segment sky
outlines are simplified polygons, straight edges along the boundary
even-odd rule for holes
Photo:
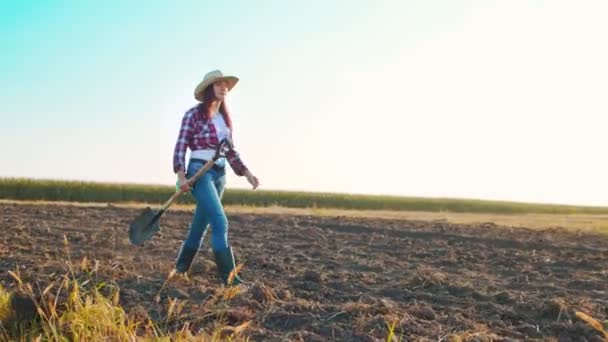
[[[270,1],[30,1],[8,0],[0,2],[0,177],[22,177],[128,183],[173,184],[172,155],[183,113],[197,103],[192,92],[205,73],[216,68],[241,79],[227,99],[234,123],[234,143],[245,164],[262,182],[259,189],[461,198],[608,206],[607,118],[608,114],[608,2],[601,0],[480,0]],[[249,188],[245,178],[228,171],[228,187]]]

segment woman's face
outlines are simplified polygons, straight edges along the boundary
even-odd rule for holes
[[[219,80],[221,81],[214,82],[213,86],[214,90],[215,97],[219,100],[224,100],[228,93],[228,82],[224,80]]]

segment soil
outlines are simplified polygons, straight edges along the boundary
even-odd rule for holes
[[[24,280],[44,286],[69,271],[68,260],[77,268],[76,276],[92,275],[95,281],[116,284],[120,289],[120,304],[134,318],[164,320],[169,328],[180,329],[186,322],[193,333],[213,330],[218,319],[251,341],[366,341],[387,340],[389,325],[393,326],[395,335],[405,341],[519,341],[602,341],[602,335],[574,315],[578,310],[602,322],[608,319],[608,236],[560,229],[529,229],[498,226],[492,223],[474,224],[453,224],[443,221],[411,221],[394,219],[243,214],[229,215],[230,237],[238,263],[243,265],[240,275],[249,288],[228,300],[217,297],[222,288],[217,278],[208,234],[187,278],[173,278],[161,292],[191,220],[191,211],[168,211],[161,219],[162,232],[142,247],[130,246],[127,235],[129,224],[141,212],[141,208],[92,207],[0,203],[0,281],[6,289],[17,286],[8,272],[18,270]],[[179,315],[167,320],[168,305],[177,299],[181,303]],[[69,259],[63,237],[68,239]]]

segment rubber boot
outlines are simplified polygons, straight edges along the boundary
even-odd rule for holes
[[[235,268],[235,264],[233,252],[230,246],[224,249],[214,251],[214,254],[219,276],[225,286],[233,286],[242,284],[242,281],[237,273],[232,278],[230,283],[228,283],[229,278],[230,274]]]
[[[192,249],[183,244],[181,248],[177,259],[175,268],[178,273],[186,273],[189,269],[196,254],[199,249]]]

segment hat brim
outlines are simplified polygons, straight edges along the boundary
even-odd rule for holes
[[[198,100],[202,102],[203,100],[203,94],[205,89],[210,85],[218,81],[222,80],[227,82],[228,86],[228,91],[231,91],[234,86],[236,85],[239,80],[239,78],[235,76],[224,76],[220,77],[216,77],[209,79],[201,81],[197,87],[195,88],[194,97]]]

